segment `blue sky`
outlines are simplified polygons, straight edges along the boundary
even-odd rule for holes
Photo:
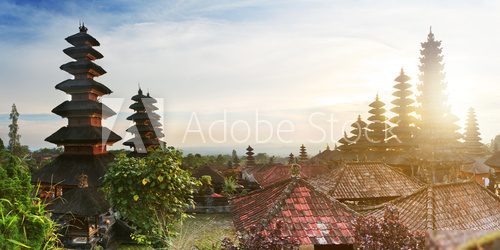
[[[449,103],[462,124],[467,109],[472,106],[476,109],[484,143],[499,133],[498,126],[500,49],[500,36],[494,32],[500,24],[500,4],[492,1],[318,1],[103,1],[14,1],[0,1],[0,76],[0,138],[6,139],[9,109],[12,103],[16,103],[21,113],[22,142],[35,148],[52,146],[42,140],[66,122],[49,111],[67,98],[65,94],[54,89],[54,85],[70,77],[58,67],[71,60],[61,51],[69,45],[63,39],[77,31],[78,22],[82,20],[102,45],[97,48],[105,57],[97,62],[109,73],[97,79],[115,92],[108,97],[128,100],[136,91],[138,83],[157,97],[165,100],[164,113],[168,143],[183,148],[203,148],[211,152],[235,147],[243,149],[246,145],[230,142],[220,145],[194,139],[183,143],[182,138],[192,112],[199,114],[202,126],[206,131],[211,121],[219,119],[225,109],[230,112],[232,119],[252,120],[255,109],[274,122],[289,118],[297,123],[298,130],[291,144],[281,145],[275,141],[254,146],[283,155],[304,143],[314,152],[335,140],[326,139],[320,143],[306,143],[308,138],[317,136],[314,130],[306,126],[308,115],[316,111],[335,114],[340,124],[360,114],[366,118],[369,103],[378,92],[385,103],[390,103],[393,81],[402,66],[413,79],[411,83],[418,84],[418,62],[420,43],[425,39],[431,24],[438,40],[443,40],[445,68],[449,94]],[[129,111],[125,103],[114,130],[124,130],[129,124],[123,119]],[[340,136],[342,130],[336,129],[334,137]]]

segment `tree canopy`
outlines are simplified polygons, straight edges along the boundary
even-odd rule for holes
[[[40,249],[51,249],[55,246],[57,239],[55,232],[55,224],[47,217],[43,206],[38,198],[33,198],[32,195],[34,191],[30,181],[31,179],[26,164],[17,157],[4,150],[0,150],[0,249],[19,249],[23,248]]]
[[[111,163],[108,171],[104,178],[104,184],[107,197],[123,218],[135,226],[137,230],[132,236],[138,242],[152,245],[154,247],[167,247],[175,233],[174,228],[175,224],[188,216],[184,212],[193,202],[193,195],[199,182],[191,176],[189,172],[181,169],[182,154],[171,146],[163,151],[156,151],[143,158],[128,157],[124,154],[118,155],[113,163]]]

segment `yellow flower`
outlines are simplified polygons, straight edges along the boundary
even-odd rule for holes
[[[157,177],[158,181],[161,182],[164,180],[163,175],[162,177],[161,175]]]

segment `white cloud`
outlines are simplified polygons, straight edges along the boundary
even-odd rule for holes
[[[494,32],[500,23],[498,4],[487,2],[473,3],[450,1],[437,3],[424,1],[402,4],[389,1],[349,3],[324,1],[271,2],[265,1],[222,2],[174,1],[149,5],[133,2],[129,4],[136,9],[125,13],[99,12],[99,3],[93,3],[98,11],[82,13],[91,33],[102,43],[100,50],[105,57],[97,62],[110,72],[97,80],[107,85],[114,91],[113,97],[128,98],[133,95],[139,82],[155,96],[166,99],[166,113],[219,113],[226,109],[244,114],[256,109],[266,112],[292,117],[304,110],[343,107],[348,106],[353,117],[367,112],[367,105],[378,91],[385,102],[390,103],[393,81],[402,66],[417,83],[419,43],[425,39],[429,25],[433,25],[436,37],[443,40],[445,63],[451,103],[455,113],[464,119],[464,111],[470,106],[475,106],[484,138],[488,139],[498,133],[496,116],[500,104],[497,68],[500,60],[500,36]],[[33,19],[45,19],[40,31],[30,26],[39,39],[23,43],[0,43],[2,54],[0,71],[2,88],[0,113],[8,113],[11,102],[16,102],[21,113],[46,113],[67,97],[52,87],[70,76],[57,68],[70,59],[60,51],[68,46],[63,39],[76,31],[77,14],[65,15],[61,13],[56,15],[41,11]],[[173,119],[167,116],[168,127],[167,138],[175,143],[188,118]],[[35,12],[23,9],[22,16]],[[304,132],[299,138],[307,137]]]

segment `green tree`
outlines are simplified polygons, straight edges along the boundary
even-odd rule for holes
[[[0,249],[23,249],[27,248],[36,249],[53,249],[57,242],[56,228],[55,223],[46,216],[46,212],[40,200],[31,196],[34,190],[30,182],[31,180],[26,164],[19,158],[4,150],[0,150]]]
[[[0,137],[0,150],[4,150],[5,148],[4,144],[2,139]]]
[[[269,162],[269,158],[271,158],[265,153],[257,153],[255,156],[255,160],[257,164],[265,164]]]
[[[185,209],[193,204],[193,195],[199,183],[189,172],[181,169],[182,154],[171,146],[162,151],[156,151],[144,158],[138,158],[128,157],[124,154],[119,154],[110,166],[108,171],[104,178],[104,187],[108,199],[124,218],[132,223],[138,230],[131,236],[139,243],[149,244],[154,247],[168,247],[175,232],[174,225],[186,218]]]
[[[232,196],[233,195],[237,192],[238,184],[235,178],[231,176],[229,177],[224,179],[223,189],[223,193],[228,196]]]
[[[16,155],[18,155],[21,146],[20,141],[19,129],[18,124],[19,113],[18,112],[15,104],[13,104],[12,107],[11,112],[9,116],[11,123],[9,126],[9,132],[8,134],[9,138],[8,149]]]
[[[232,157],[233,165],[237,167],[238,165],[239,167],[240,161],[240,160],[237,154],[236,150],[233,149],[232,153]]]

